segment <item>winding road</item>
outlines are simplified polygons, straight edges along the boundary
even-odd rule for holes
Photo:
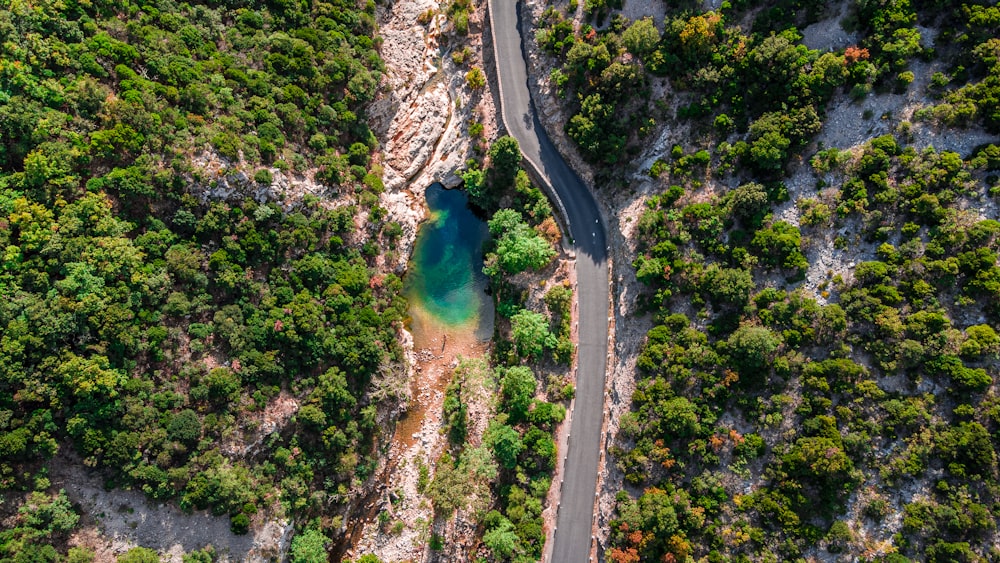
[[[501,115],[508,133],[518,141],[524,158],[533,169],[534,175],[548,185],[544,187],[561,215],[576,257],[578,308],[578,339],[576,396],[570,419],[571,428],[564,468],[561,495],[550,561],[554,563],[580,563],[589,561],[604,412],[605,375],[608,345],[608,312],[609,290],[606,237],[603,220],[592,194],[576,173],[566,164],[537,119],[530,96],[521,32],[525,23],[519,17],[516,0],[490,0],[489,9],[500,92]]]

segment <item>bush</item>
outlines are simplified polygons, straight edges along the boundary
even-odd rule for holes
[[[233,534],[240,535],[244,535],[248,533],[250,524],[250,519],[248,515],[242,512],[231,517],[230,527]]]
[[[123,554],[118,556],[117,561],[119,563],[159,563],[160,559],[159,555],[156,551],[142,547],[134,547]]]
[[[474,67],[466,73],[465,78],[468,87],[473,90],[478,90],[484,88],[486,85],[486,75],[479,67]]]
[[[167,427],[167,433],[169,438],[185,444],[190,444],[200,438],[201,434],[201,422],[197,414],[192,409],[185,409],[172,417]]]
[[[497,279],[501,272],[509,275],[513,275],[529,269],[537,270],[549,264],[556,254],[550,243],[543,238],[525,223],[520,213],[511,209],[504,209],[497,212],[489,222],[490,231],[495,240],[496,250],[487,254],[483,271],[492,278]]]
[[[557,337],[550,332],[548,320],[544,315],[523,308],[511,317],[511,330],[514,343],[520,356],[537,360],[541,358],[545,351],[553,349],[558,343]]]
[[[289,555],[289,559],[290,563],[327,563],[326,545],[330,541],[323,533],[315,529],[310,529],[295,535],[292,540]]]
[[[267,169],[262,168],[257,170],[254,175],[254,181],[259,184],[269,186],[273,183],[273,177],[271,172]]]

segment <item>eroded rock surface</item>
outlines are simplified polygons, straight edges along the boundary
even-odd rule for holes
[[[425,216],[423,192],[431,183],[440,182],[450,188],[461,184],[459,173],[469,158],[473,156],[477,141],[468,134],[468,125],[473,122],[483,123],[485,140],[495,136],[496,124],[493,96],[490,87],[472,92],[466,85],[465,74],[472,66],[484,68],[482,57],[482,8],[470,16],[470,35],[456,36],[443,13],[447,5],[430,0],[405,0],[384,8],[379,13],[382,54],[386,67],[381,97],[372,105],[370,112],[374,131],[382,143],[381,163],[386,190],[381,199],[391,218],[404,228],[396,270],[404,270],[416,235],[416,226]],[[469,46],[470,56],[460,66],[451,60],[451,53]]]

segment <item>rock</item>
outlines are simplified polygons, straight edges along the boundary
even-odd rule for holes
[[[212,200],[223,201],[235,201],[250,198],[259,203],[279,202],[287,209],[298,202],[307,194],[334,196],[335,191],[315,181],[315,170],[309,170],[300,174],[288,174],[276,168],[268,168],[272,178],[271,184],[262,184],[254,181],[248,173],[253,166],[242,159],[232,162],[210,148],[191,158],[196,171],[190,179],[189,191],[204,203]],[[331,205],[341,205],[331,199]]]
[[[445,86],[439,83],[433,88],[420,94],[407,111],[399,114],[398,118],[393,120],[387,135],[388,139],[385,148],[385,164],[399,173],[392,182],[404,182],[417,175],[424,167],[432,156],[438,142],[445,130],[451,111],[451,101]]]

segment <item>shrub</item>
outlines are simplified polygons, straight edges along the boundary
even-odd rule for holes
[[[231,517],[230,527],[232,532],[237,535],[243,535],[247,534],[249,530],[250,520],[249,516],[246,514],[241,512]]]
[[[479,67],[474,67],[465,74],[467,86],[473,90],[478,90],[484,88],[486,85],[486,75]]]
[[[290,563],[327,563],[326,545],[330,541],[323,533],[315,529],[310,529],[296,535],[292,540],[289,555],[289,559]]]
[[[268,186],[272,184],[273,180],[272,173],[267,169],[262,168],[256,171],[254,175],[254,181],[259,184]]]
[[[134,547],[123,554],[118,556],[117,561],[119,563],[159,563],[160,559],[159,555],[156,551],[142,547]]]

